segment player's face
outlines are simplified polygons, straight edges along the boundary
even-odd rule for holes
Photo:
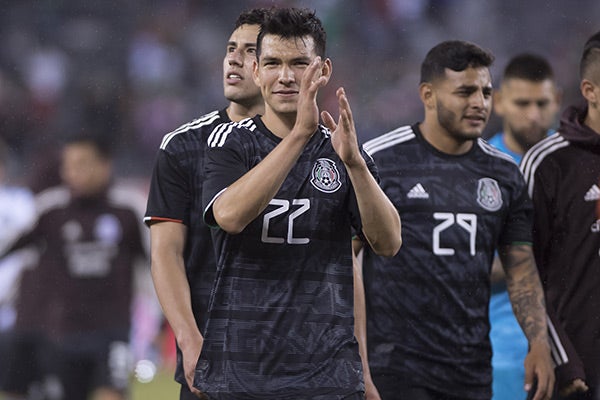
[[[481,137],[489,118],[492,104],[492,89],[491,78],[488,68],[469,68],[459,72],[446,69],[445,78],[436,81],[433,85],[438,123],[450,138],[460,142]]]
[[[303,74],[312,61],[317,55],[315,49],[314,39],[310,37],[288,39],[273,35],[265,35],[262,40],[262,45],[260,57],[254,69],[255,82],[259,85],[267,108],[279,114],[296,114],[298,97]]]
[[[513,78],[504,82],[496,96],[494,108],[498,115],[502,117],[504,122],[505,132],[512,135],[520,145],[526,148],[530,147],[546,136],[547,132],[554,124],[559,108],[559,104],[556,89],[554,83],[548,79],[540,82],[536,82],[517,78]]]
[[[251,107],[256,101],[262,101],[260,93],[260,89],[254,82],[252,74],[253,68],[253,63],[256,59],[256,40],[260,29],[260,25],[252,25],[244,24],[237,28],[231,35],[228,42],[223,63],[223,73],[224,95],[230,101]]]
[[[65,146],[62,153],[61,176],[63,181],[70,189],[74,197],[85,197],[97,194],[107,187],[110,181],[111,175],[111,165],[109,161],[101,157],[93,145],[82,142],[83,143],[73,143]]]

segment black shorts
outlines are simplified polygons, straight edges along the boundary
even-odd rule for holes
[[[431,389],[420,386],[414,385],[408,382],[404,382],[400,377],[394,374],[382,373],[377,373],[372,370],[371,372],[373,381],[380,395],[382,400],[463,400],[463,398],[441,393]]]
[[[90,333],[71,336],[56,345],[54,363],[56,372],[62,385],[65,399],[84,399],[95,390],[99,388],[110,389],[123,394],[127,394],[130,374],[132,369],[131,356],[127,335],[123,333],[118,334],[110,333]]]
[[[6,334],[3,339],[5,347],[5,352],[2,357],[2,363],[8,367],[4,372],[0,386],[3,391],[24,395],[34,386],[39,386],[49,371],[53,357],[51,345],[42,333],[33,331],[13,331]]]

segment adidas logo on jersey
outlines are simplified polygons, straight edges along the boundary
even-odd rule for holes
[[[407,198],[412,199],[427,199],[429,198],[429,194],[427,193],[422,185],[423,184],[417,183],[407,194]]]
[[[587,192],[584,198],[585,201],[593,201],[600,200],[600,188],[598,185],[594,184]]]

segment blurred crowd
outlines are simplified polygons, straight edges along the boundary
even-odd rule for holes
[[[333,109],[335,88],[344,85],[350,97],[361,137],[366,140],[393,127],[400,121],[420,118],[420,110],[417,94],[419,60],[433,43],[452,38],[471,40],[491,50],[497,57],[493,71],[497,77],[501,67],[516,51],[534,51],[548,58],[556,70],[559,84],[565,89],[565,102],[577,95],[577,62],[583,38],[594,30],[593,22],[600,14],[600,3],[594,0],[579,0],[575,8],[569,2],[554,1],[398,0],[248,0],[244,1],[188,0],[132,0],[128,2],[75,0],[11,0],[4,2],[0,19],[0,137],[8,143],[14,155],[12,174],[18,178],[38,177],[50,151],[63,136],[82,129],[94,130],[109,139],[117,148],[118,175],[143,179],[148,177],[159,141],[165,133],[209,110],[224,104],[221,79],[222,39],[227,35],[235,17],[241,10],[255,6],[294,5],[316,9],[328,31],[329,54],[334,62],[333,82],[323,94],[324,108]],[[498,126],[493,120],[489,127],[490,133]]]

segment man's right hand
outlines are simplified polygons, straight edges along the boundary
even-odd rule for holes
[[[200,334],[193,338],[194,339],[187,340],[183,343],[179,343],[183,358],[183,365],[186,381],[191,392],[201,399],[206,399],[208,398],[193,386],[195,370],[203,345],[203,338]]]
[[[580,393],[587,392],[589,389],[585,382],[581,378],[576,378],[567,385],[559,390],[560,397],[567,397],[577,392]]]

